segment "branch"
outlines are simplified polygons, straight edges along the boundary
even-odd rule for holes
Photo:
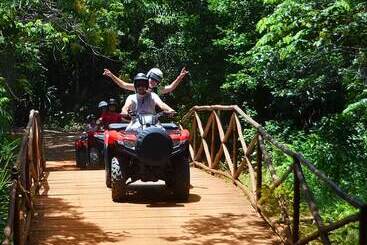
[[[7,79],[4,79],[4,84],[5,84],[8,91],[13,98],[19,102],[20,101],[21,101],[23,100],[16,96],[16,95],[11,88],[7,81]]]
[[[81,37],[80,33],[76,32],[76,34],[81,42],[92,51],[92,53],[96,56],[101,57],[113,62],[120,63],[121,63],[121,61],[113,59],[108,56],[102,54],[98,51],[96,50],[98,47],[92,45],[87,42]]]
[[[80,31],[77,31],[75,27],[77,25],[71,23],[66,20],[68,17],[63,14],[60,10],[56,8],[56,3],[51,0],[41,3],[41,8],[42,16],[48,21],[50,21],[61,29],[68,33],[75,33],[78,38],[84,45],[86,47],[92,51],[93,55],[103,58],[116,63],[121,63],[121,61],[112,58],[108,56],[103,54],[99,50],[98,52],[98,47],[94,46],[87,42]],[[31,8],[25,11],[24,17],[20,20],[27,21],[34,20],[38,16],[38,12],[37,8],[31,9]],[[59,21],[63,23],[60,24],[56,23]],[[67,28],[63,27],[66,26]]]

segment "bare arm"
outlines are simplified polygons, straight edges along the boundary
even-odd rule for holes
[[[187,74],[188,74],[188,72],[185,67],[183,67],[180,73],[177,77],[171,84],[166,86],[162,89],[161,94],[166,94],[171,92],[176,89],[176,88]]]
[[[128,83],[122,80],[113,74],[110,70],[106,69],[104,69],[103,75],[104,75],[111,78],[114,82],[122,88],[131,91],[135,91],[134,85],[132,83]]]
[[[133,101],[128,97],[125,102],[124,106],[122,108],[121,114],[124,116],[128,115],[128,112],[131,107],[132,107],[133,103]]]
[[[161,108],[163,111],[170,112],[174,112],[174,110],[160,99],[158,95],[155,95],[154,98],[154,100],[157,106]]]
[[[170,112],[174,112],[174,111],[171,107],[166,104],[167,103],[162,102],[162,103],[157,104],[163,111]]]

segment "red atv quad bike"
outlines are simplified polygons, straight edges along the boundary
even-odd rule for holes
[[[103,158],[104,136],[104,130],[100,129],[90,129],[87,131],[82,133],[82,134],[75,142],[75,151],[76,163],[77,167],[82,168],[94,168],[99,167],[104,165],[103,162],[104,156]]]
[[[180,130],[176,124],[172,123],[159,123],[158,118],[165,114],[163,112],[156,114],[145,114],[137,115],[133,120],[139,122],[139,129],[132,131],[126,131],[127,124],[109,124],[109,130],[105,130],[105,146],[104,150],[106,179],[106,185],[112,189],[112,199],[116,202],[127,200],[127,189],[128,185],[138,180],[145,182],[152,181],[164,180],[167,186],[173,193],[176,200],[183,201],[187,201],[189,196],[190,180],[189,155],[189,130]]]

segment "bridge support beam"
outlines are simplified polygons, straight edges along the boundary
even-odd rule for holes
[[[294,171],[293,169],[294,175],[294,189],[293,208],[293,220],[292,239],[294,245],[299,239],[299,228],[300,208],[300,182],[297,176],[295,164],[299,163],[298,159],[294,158],[294,165],[293,163]]]
[[[257,158],[257,162],[256,177],[256,204],[258,204],[258,203],[261,198],[262,194],[262,189],[261,191],[262,185],[262,167],[263,157],[263,153],[260,146],[261,138],[262,137],[259,133],[257,141],[257,155],[256,153]],[[258,211],[260,212],[259,208]]]

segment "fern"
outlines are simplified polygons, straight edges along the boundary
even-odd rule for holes
[[[9,100],[8,95],[7,97],[7,92],[5,88],[4,80],[1,76],[0,78],[0,134],[4,133],[8,128],[11,120],[11,116],[8,110]]]
[[[353,103],[349,105],[348,106],[343,112],[343,114],[346,114],[354,112],[357,110],[361,110],[362,109],[366,110],[367,108],[367,98],[363,98],[365,99],[362,99],[357,102]]]

